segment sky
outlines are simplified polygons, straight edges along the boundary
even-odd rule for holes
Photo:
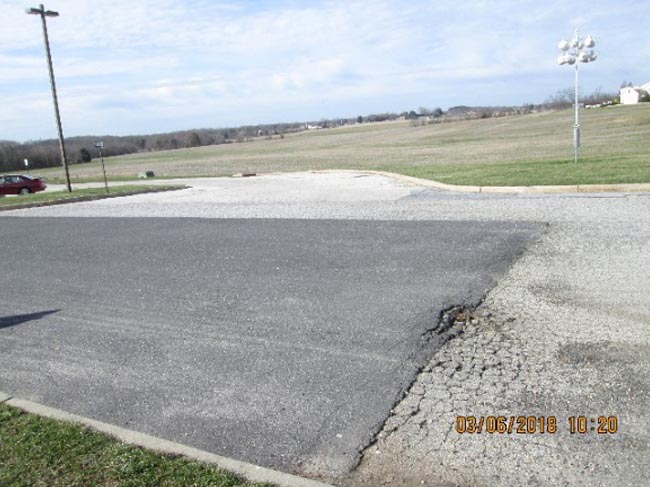
[[[541,1],[517,0],[433,0],[387,1],[381,0],[279,1],[62,0],[44,4],[46,9],[58,11],[61,16],[47,19],[63,127],[66,136],[151,134],[185,129],[229,127],[247,124],[319,120],[329,118],[462,105],[517,105],[542,102],[559,90],[573,87],[573,68],[556,65],[559,40],[572,37],[574,30],[597,37],[597,62],[580,67],[581,91],[616,92],[623,80],[641,84],[650,81],[650,37],[647,33],[650,5],[648,0]],[[0,140],[27,141],[57,137],[40,17],[25,14],[25,8],[39,6],[23,0],[0,0]]]

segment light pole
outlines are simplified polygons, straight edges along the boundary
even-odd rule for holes
[[[42,20],[42,25],[46,51],[52,93],[54,104],[55,115],[57,124],[61,157],[65,172],[67,188],[68,192],[72,192],[65,148],[65,145],[58,104],[54,73],[53,69],[47,29],[46,17],[57,17],[60,13],[52,11],[45,10],[44,5],[40,4],[39,8],[30,8],[26,9],[26,13],[36,15],[40,15]]]
[[[558,45],[559,49],[564,52],[557,59],[558,65],[573,65],[575,69],[575,100],[574,104],[575,110],[574,137],[574,163],[578,161],[580,142],[579,107],[579,78],[578,69],[579,63],[589,63],[597,60],[597,53],[591,48],[595,47],[595,40],[590,34],[584,38],[580,38],[578,31],[576,30],[574,36],[571,41],[561,40]]]
[[[104,146],[103,141],[96,141],[94,146],[98,149],[101,161],[105,185],[106,192],[108,193],[109,191],[107,181],[106,173],[104,163],[103,155],[102,151]]]

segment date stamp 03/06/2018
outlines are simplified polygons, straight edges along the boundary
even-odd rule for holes
[[[567,431],[571,434],[586,434],[591,433],[603,435],[618,433],[618,416],[569,416],[562,424],[556,416],[521,416],[457,416],[455,422],[456,432],[460,434],[479,434],[483,433],[494,434],[555,434],[561,431]]]

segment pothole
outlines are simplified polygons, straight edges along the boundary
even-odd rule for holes
[[[454,305],[441,311],[437,323],[434,327],[427,330],[422,334],[422,339],[428,341],[434,338],[442,345],[448,341],[462,334],[465,327],[472,323],[477,323],[478,319],[476,315],[476,309],[478,305],[470,307],[462,305]]]

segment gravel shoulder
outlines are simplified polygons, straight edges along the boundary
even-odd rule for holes
[[[417,379],[406,398],[396,407],[375,444],[366,451],[361,465],[348,481],[349,485],[584,485],[622,486],[644,484],[650,472],[647,460],[650,456],[647,398],[650,394],[650,308],[647,297],[648,279],[640,270],[649,262],[648,234],[639,225],[626,235],[620,233],[627,225],[612,224],[593,226],[557,226],[519,262],[490,294],[459,338],[446,344]],[[556,416],[558,423],[557,434],[458,434],[453,426],[458,415],[489,416]],[[568,417],[582,415],[591,418],[616,415],[619,424],[618,433],[598,435],[590,421],[586,434],[570,434]]]
[[[333,480],[350,485],[474,485],[478,486],[507,485],[643,485],[650,475],[650,410],[646,407],[650,391],[650,279],[647,269],[650,258],[650,194],[495,195],[456,194],[420,188],[374,176],[328,174],[272,176],[242,180],[213,181],[171,194],[145,195],[128,199],[10,212],[26,216],[152,216],[188,216],[208,218],[304,218],[548,222],[548,232],[525,253],[487,297],[460,335],[444,346],[421,373],[402,402],[397,405],[374,444],[365,451],[360,466],[349,476]],[[556,416],[559,424],[557,434],[461,435],[452,428],[457,415]],[[568,416],[618,416],[619,426],[617,434],[569,434]]]

